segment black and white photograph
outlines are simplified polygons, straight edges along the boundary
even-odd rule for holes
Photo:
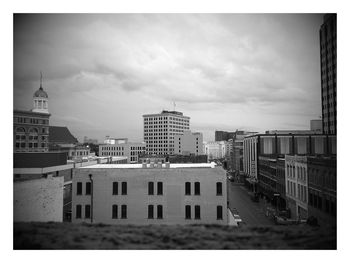
[[[332,9],[316,12],[226,12],[119,12],[113,9],[109,12],[35,12],[32,7],[31,12],[13,11],[11,15],[13,29],[13,97],[11,113],[12,126],[13,176],[11,180],[13,192],[13,250],[304,250],[337,250],[337,213],[338,209],[337,192],[337,126],[337,13]]]

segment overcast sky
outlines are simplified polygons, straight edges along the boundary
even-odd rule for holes
[[[321,100],[319,46],[318,32],[324,16],[315,14],[265,14],[261,15],[227,14],[156,14],[66,15],[15,15],[14,22],[14,108],[28,110],[32,108],[32,95],[39,87],[40,71],[43,71],[43,87],[49,97],[50,125],[65,126],[82,142],[84,135],[102,141],[106,135],[117,137],[127,137],[132,141],[141,141],[143,137],[143,114],[158,113],[164,109],[173,110],[173,101],[177,102],[175,108],[191,118],[190,130],[202,132],[205,140],[214,140],[215,130],[233,131],[239,129],[262,132],[273,129],[309,129],[309,121],[321,116]]]

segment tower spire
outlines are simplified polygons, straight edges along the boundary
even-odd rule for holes
[[[44,89],[42,87],[42,71],[40,71],[40,89]]]

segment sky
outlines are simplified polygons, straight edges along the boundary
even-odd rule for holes
[[[105,14],[14,14],[14,84],[13,95],[14,109],[31,110],[33,93],[40,87],[40,71],[43,71],[43,88],[49,95],[50,126],[66,126],[81,143],[84,136],[102,141],[106,135],[137,141],[143,141],[143,115],[175,109],[190,117],[190,129],[194,132],[202,132],[206,141],[214,140],[215,130],[235,131],[235,129],[260,132],[279,129],[309,129],[311,119],[318,119],[321,114],[321,97],[319,43],[318,32],[324,16],[319,14]]]

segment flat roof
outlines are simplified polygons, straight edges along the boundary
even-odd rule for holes
[[[130,169],[142,169],[142,165],[141,163],[136,163],[138,164],[98,164],[77,168],[80,169]],[[175,168],[215,168],[216,164],[213,162],[211,163],[170,163],[170,168],[174,169]],[[157,167],[157,164],[155,164],[154,168],[150,168],[150,164],[147,164],[147,168],[143,168],[144,169],[161,169]],[[162,168],[166,168],[166,164],[162,163]]]

